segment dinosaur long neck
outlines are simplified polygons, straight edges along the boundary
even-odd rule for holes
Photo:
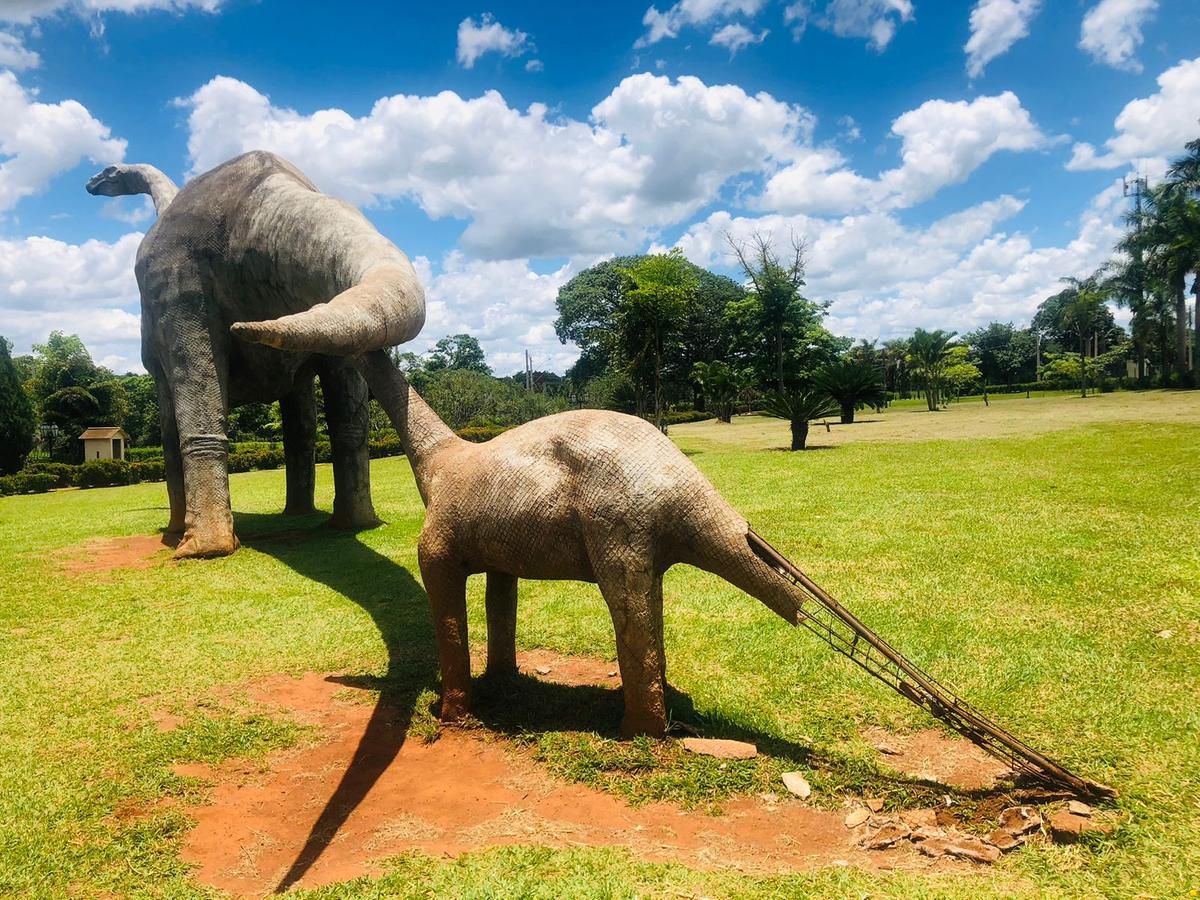
[[[145,164],[128,166],[125,176],[131,194],[150,194],[157,213],[160,217],[178,192],[178,188],[171,179],[155,167]]]
[[[461,441],[411,386],[384,351],[374,351],[358,359],[356,363],[379,403],[392,421],[411,464],[423,501],[428,503],[428,488],[432,473],[434,458],[439,452]]]

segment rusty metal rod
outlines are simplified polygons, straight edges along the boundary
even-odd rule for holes
[[[1114,789],[1078,776],[1032,748],[961,700],[955,693],[937,682],[887,643],[760,536],[751,529],[746,538],[756,555],[851,630],[854,640],[837,633],[829,623],[820,621],[801,609],[799,622],[894,690],[1013,768],[1047,784],[1092,798],[1111,798],[1117,796]],[[875,661],[867,648],[865,657],[857,651],[860,638],[876,650],[890,666]]]

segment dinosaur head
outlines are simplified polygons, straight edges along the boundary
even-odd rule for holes
[[[124,166],[112,165],[92,177],[86,184],[86,190],[92,195],[113,197],[128,195],[136,192],[128,182],[128,171]]]

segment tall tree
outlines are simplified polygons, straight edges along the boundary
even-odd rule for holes
[[[20,380],[10,353],[11,346],[5,338],[0,337],[0,475],[10,474],[19,470],[23,465],[34,444],[35,422],[32,405]]]
[[[1080,357],[1080,384],[1081,396],[1087,397],[1087,363],[1088,349],[1102,315],[1108,295],[1103,268],[1098,270],[1083,278],[1068,276],[1060,280],[1069,286],[1063,293],[1064,301],[1061,306],[1060,329],[1074,331],[1077,338]]]
[[[659,430],[664,430],[662,377],[664,357],[667,339],[678,330],[685,310],[694,297],[698,286],[698,277],[678,247],[666,253],[646,256],[623,272],[628,282],[617,316],[622,349],[636,371],[648,368],[652,372],[654,421]]]
[[[752,237],[749,248],[726,233],[725,237],[752,289],[758,304],[762,330],[767,337],[775,365],[775,390],[781,394],[785,388],[785,359],[787,355],[785,336],[788,324],[796,319],[804,300],[800,290],[805,284],[804,242],[792,236],[790,257],[780,258],[768,237],[756,232]]]
[[[913,371],[922,376],[926,385],[926,398],[929,411],[935,411],[940,408],[943,377],[951,361],[951,349],[954,345],[955,332],[940,330],[928,331],[918,328],[910,339],[908,346],[908,362]]]

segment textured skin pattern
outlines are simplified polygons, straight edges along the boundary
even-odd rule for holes
[[[315,308],[331,309],[351,323],[344,331],[360,345],[381,321],[385,338],[395,344],[414,337],[424,322],[424,298],[407,257],[376,231],[353,206],[321,194],[295,167],[270,153],[254,152],[236,158],[192,180],[180,191],[151,166],[114,167],[93,178],[87,189],[96,194],[151,193],[161,214],[140,245],[135,269],[142,299],[143,363],[158,383],[171,518],[168,529],[183,532],[176,557],[224,555],[238,547],[228,498],[226,410],[244,403],[281,400],[288,467],[288,512],[311,511],[315,426],[311,379],[320,376],[331,437],[336,489],[333,524],[356,528],[378,524],[370,498],[367,446],[367,386],[347,360],[311,352],[287,352],[231,339],[231,325],[244,320],[275,319]],[[371,305],[386,300],[383,317]]]
[[[418,549],[422,576],[432,606],[443,684],[442,719],[454,720],[468,713],[470,670],[465,589],[467,575],[487,572],[488,671],[514,672],[517,583],[519,578],[583,580],[597,583],[613,620],[625,705],[622,733],[662,735],[666,727],[662,576],[671,565],[682,562],[713,572],[765,603],[788,622],[795,625],[802,595],[758,558],[747,545],[748,525],[672,442],[643,419],[606,411],[584,410],[561,413],[530,422],[479,445],[455,437],[381,353],[358,361],[370,385],[401,434],[427,509]]]

